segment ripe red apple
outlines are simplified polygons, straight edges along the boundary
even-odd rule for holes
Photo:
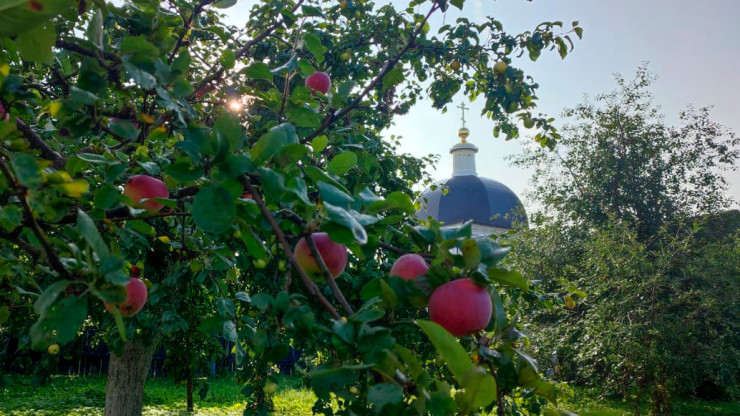
[[[398,276],[405,280],[409,280],[417,278],[420,275],[426,274],[428,270],[429,266],[421,255],[411,253],[403,255],[396,260],[392,266],[390,273],[391,276]]]
[[[152,200],[140,203],[140,199],[159,198],[169,198],[169,192],[165,183],[158,179],[147,175],[137,175],[130,177],[124,186],[124,195],[131,199],[134,207],[146,209],[150,213],[156,213],[162,209],[164,205],[156,201]]]
[[[305,81],[305,85],[313,91],[318,91],[325,94],[329,91],[331,84],[331,80],[328,74],[324,72],[315,72],[315,73],[307,77]]]
[[[313,233],[311,237],[332,276],[335,277],[342,273],[347,264],[348,255],[346,246],[335,242],[331,240],[327,233],[319,232],[321,233]],[[309,277],[316,281],[324,281],[325,279],[318,264],[312,255],[310,247],[304,236],[297,244],[294,250],[294,254],[299,264]]]
[[[126,287],[127,297],[125,301],[112,304],[104,302],[105,307],[109,312],[113,313],[113,307],[116,307],[124,317],[129,317],[134,315],[142,309],[147,299],[147,289],[145,284],[139,277],[139,269],[135,267],[132,267],[132,275],[129,282]]]
[[[477,285],[469,278],[464,278],[451,281],[436,288],[429,300],[429,311],[430,319],[443,327],[454,336],[461,336],[474,333],[485,328],[490,321],[492,314],[492,299],[485,288]]]

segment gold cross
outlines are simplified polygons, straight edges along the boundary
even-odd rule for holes
[[[465,119],[464,114],[465,116],[465,110],[471,109],[465,106],[464,102],[460,104],[462,105],[457,106],[457,108],[460,108],[462,112],[462,116],[461,118],[462,122],[462,126],[465,127]]]

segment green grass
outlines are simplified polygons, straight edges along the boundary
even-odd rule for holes
[[[106,377],[54,376],[48,385],[34,389],[30,377],[16,376],[0,388],[0,416],[55,416],[70,415],[74,416],[103,415]],[[184,384],[175,384],[172,380],[164,378],[154,378],[147,381],[144,397],[144,415],[153,416],[190,415],[186,410],[186,388]],[[239,386],[229,377],[209,380],[210,387],[206,400],[200,400],[195,391],[195,415],[212,416],[242,415],[245,405]],[[315,400],[313,393],[300,385],[300,380],[287,378],[278,378],[278,391],[273,399],[277,415],[300,415],[309,414]]]
[[[6,377],[6,384],[0,387],[0,416],[62,416],[103,415],[105,396],[105,377],[86,377],[54,376],[47,386],[34,389],[31,384],[31,378],[26,376]],[[144,399],[144,416],[187,415],[185,400],[186,390],[184,384],[176,384],[167,378],[156,378],[147,380]],[[195,415],[214,416],[241,415],[245,405],[239,386],[229,377],[209,380],[210,389],[205,401],[195,397]],[[299,378],[280,377],[278,381],[278,390],[274,398],[275,415],[310,415],[315,398],[311,391],[302,386]],[[630,404],[617,399],[598,399],[593,392],[583,389],[575,389],[575,398],[561,402],[562,408],[591,416],[634,416]],[[740,416],[740,403],[693,401],[677,398],[673,403],[673,416]],[[650,415],[646,403],[641,409],[641,415]]]
[[[562,408],[587,416],[635,416],[633,403],[614,398],[599,398],[595,392],[585,389],[574,388],[575,395],[572,399],[560,400],[559,403]],[[740,416],[740,403],[734,402],[721,402],[673,398],[672,403],[672,416]],[[651,415],[648,402],[643,402],[640,408],[640,414],[646,416]]]

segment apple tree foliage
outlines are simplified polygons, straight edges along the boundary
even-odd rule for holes
[[[536,363],[520,347],[528,344],[516,324],[518,298],[533,297],[529,281],[498,264],[509,250],[488,238],[471,238],[471,224],[448,228],[435,223],[415,224],[412,185],[423,179],[426,161],[395,153],[395,143],[380,139],[394,118],[425,97],[443,111],[458,92],[485,102],[482,114],[494,123],[494,136],[517,137],[516,119],[534,120],[542,147],[553,147],[560,137],[547,117],[533,114],[538,85],[511,62],[524,54],[535,61],[542,51],[554,50],[564,58],[582,29],[548,21],[518,36],[505,33],[501,22],[489,17],[478,24],[463,18],[432,30],[428,18],[452,7],[463,8],[463,0],[413,1],[400,7],[364,1],[272,1],[256,4],[241,27],[224,25],[220,13],[236,1],[136,1],[126,2],[40,0],[4,2],[0,7],[0,202],[0,297],[0,321],[38,350],[71,342],[87,325],[105,327],[109,345],[119,352],[127,342],[168,342],[174,346],[188,339],[203,352],[218,335],[232,344],[249,413],[265,413],[271,404],[264,391],[275,362],[297,347],[313,358],[307,372],[317,399],[314,411],[326,414],[435,414],[474,413],[484,408],[502,414],[554,413],[556,383],[541,376]],[[428,319],[424,307],[433,288],[459,277],[470,277],[490,289],[495,315],[486,331],[457,340]],[[338,279],[314,284],[299,267],[291,251],[298,239],[320,229],[351,250],[350,266]],[[158,214],[135,209],[122,193],[122,184],[135,173],[163,178],[171,193]],[[143,311],[131,319],[104,312],[103,303],[121,301],[131,265],[141,268],[149,287],[149,300]],[[432,266],[428,275],[417,283],[386,277],[393,258],[411,251],[426,255]],[[318,69],[329,73],[334,81],[329,94],[313,94],[302,81]],[[510,63],[502,74],[491,69],[497,61]],[[33,314],[30,329],[21,324]]]

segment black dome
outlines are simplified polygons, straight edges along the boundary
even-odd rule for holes
[[[422,207],[416,214],[417,218],[424,219],[430,216],[441,222],[452,224],[472,220],[479,225],[504,229],[513,229],[513,222],[526,224],[527,218],[520,200],[513,191],[503,184],[497,181],[472,175],[464,176],[455,176],[441,183],[448,188],[447,194],[443,195],[441,186],[434,190],[428,189],[422,193],[421,199]]]

